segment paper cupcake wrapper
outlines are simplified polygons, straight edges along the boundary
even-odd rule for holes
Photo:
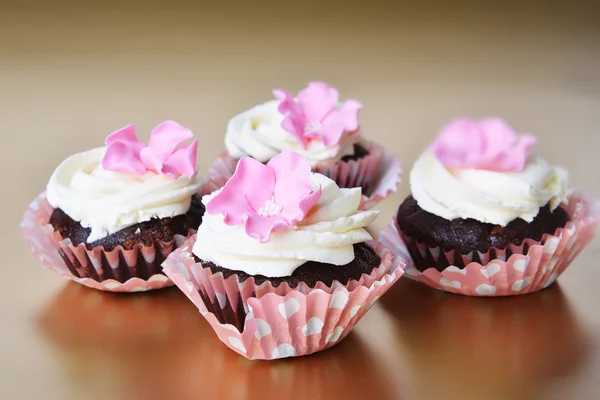
[[[350,331],[369,309],[404,273],[404,261],[375,241],[369,242],[382,259],[381,264],[371,273],[344,285],[336,281],[329,287],[321,283],[312,288],[303,283],[292,289],[285,283],[274,288],[268,281],[256,286],[252,277],[241,283],[235,274],[225,279],[222,273],[212,274],[209,269],[196,262],[190,251],[195,240],[193,236],[169,256],[163,265],[166,274],[188,297],[198,308],[200,312],[212,326],[220,340],[231,349],[246,358],[267,360],[306,355],[324,350],[340,342]],[[222,312],[236,311],[245,316],[242,330],[232,324],[220,322],[215,314],[209,311],[215,304],[220,305]]]
[[[313,166],[313,171],[327,176],[336,182],[339,186],[344,188],[363,187],[363,194],[360,206],[361,211],[370,209],[396,191],[401,181],[402,170],[399,158],[374,142],[363,140],[360,144],[369,151],[368,155],[357,160],[341,161],[335,163],[323,164]],[[231,157],[225,152],[216,160],[210,168],[208,174],[211,180],[221,187],[229,180],[235,171],[238,160]]]
[[[527,239],[519,246],[511,245],[504,249],[493,248],[484,253],[478,252],[463,254],[453,251],[443,251],[438,247],[432,248],[404,234],[396,222],[396,218],[382,230],[379,240],[386,246],[407,259],[406,277],[437,289],[458,294],[474,296],[504,296],[524,294],[534,292],[550,286],[595,236],[597,226],[600,220],[600,202],[581,193],[573,193],[568,200],[568,205],[564,206],[572,220],[563,228],[557,229],[554,235],[545,235],[541,241]],[[415,266],[416,262],[433,266],[421,272]],[[440,272],[434,267],[439,265],[448,266]],[[411,260],[409,248],[415,256]]]
[[[78,246],[73,245],[70,239],[64,239],[48,222],[54,209],[46,200],[44,191],[29,205],[21,224],[22,234],[35,257],[41,261],[44,268],[51,270],[66,278],[95,289],[116,292],[142,292],[174,285],[162,272],[161,262],[187,238],[178,234],[172,242],[155,242],[152,246],[138,245],[129,251],[119,246],[108,252],[101,245],[90,250],[83,243]],[[218,188],[214,182],[205,182],[198,193],[208,193]]]

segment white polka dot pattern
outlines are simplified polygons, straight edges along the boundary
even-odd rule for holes
[[[307,324],[302,327],[302,331],[304,335],[305,336],[309,336],[321,333],[324,325],[323,321],[316,317],[313,317],[308,320]]]
[[[255,320],[256,324],[256,329],[255,338],[260,339],[270,334],[271,334],[272,330],[269,324],[264,320],[256,318]]]
[[[271,355],[271,359],[278,359],[283,358],[292,357],[296,355],[296,350],[294,346],[293,345],[284,343],[284,344],[279,345],[278,347],[274,349]]]
[[[223,274],[213,275],[196,262],[192,256],[181,250],[177,250],[170,255],[163,265],[166,274],[190,299],[201,310],[206,308],[199,293],[200,287],[211,297],[221,294],[229,301],[241,299],[248,311],[242,332],[232,325],[221,324],[213,313],[207,312],[202,314],[211,325],[222,342],[232,350],[249,359],[275,359],[305,355],[320,351],[339,343],[379,297],[385,293],[403,274],[404,260],[395,256],[380,244],[372,241],[373,248],[382,258],[382,265],[372,273],[374,279],[355,281],[345,286],[338,283],[328,287],[321,284],[314,288],[301,287],[283,292],[281,286],[277,288],[268,285],[255,286],[252,280],[247,280],[242,288],[235,280],[223,278]],[[188,246],[193,244],[194,237],[185,241]],[[190,284],[194,288],[189,292]]]
[[[278,306],[278,308],[279,312],[283,318],[287,319],[291,318],[294,314],[300,311],[300,305],[299,301],[293,298],[292,298],[282,303]]]
[[[501,271],[502,267],[499,264],[495,263],[490,263],[490,264],[480,270],[480,271],[485,277],[489,279],[496,274]],[[467,272],[463,268],[462,272],[463,271]]]
[[[490,252],[476,254],[482,263],[473,262],[474,254],[462,255],[465,267],[460,269],[451,265],[440,272],[434,268],[427,269],[423,272],[417,270],[411,261],[407,262],[406,273],[407,277],[435,288],[459,294],[475,296],[503,296],[529,293],[549,287],[583,249],[594,238],[596,228],[600,221],[600,202],[575,192],[569,199],[565,209],[572,219],[564,229],[558,229],[555,236],[547,236],[544,242],[526,241],[528,249],[525,254],[523,243],[519,246],[511,245],[511,252],[507,254],[506,250],[496,249],[496,259],[491,257]],[[404,236],[394,220],[382,230],[379,240],[387,247],[402,255],[408,252],[406,242],[413,239]],[[412,241],[423,255],[437,259],[444,256],[448,260],[454,260],[454,252],[440,252],[438,248],[429,249],[424,244]]]
[[[329,309],[330,308],[344,309],[346,306],[349,300],[349,298],[347,294],[341,291],[337,291],[333,296],[329,305]]]
[[[326,343],[332,343],[337,342],[344,331],[344,327],[339,326],[335,328],[333,332],[326,337]]]
[[[477,294],[482,295],[492,295],[496,293],[497,289],[495,286],[483,283],[484,284],[479,284],[475,289]]]

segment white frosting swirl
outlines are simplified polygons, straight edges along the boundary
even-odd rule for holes
[[[296,268],[309,261],[314,261],[342,266],[354,260],[353,244],[370,240],[372,236],[363,228],[377,218],[379,211],[357,211],[361,198],[361,188],[340,189],[334,181],[320,174],[312,173],[311,183],[315,189],[322,188],[322,195],[319,200],[311,209],[305,218],[295,226],[272,233],[269,241],[264,243],[247,235],[242,225],[229,226],[224,223],[222,214],[205,214],[197,235],[197,240],[193,249],[194,254],[204,261],[209,261],[228,269],[245,272],[251,275],[263,275],[269,277],[290,276]],[[219,191],[202,198],[206,205]]]
[[[353,145],[358,142],[360,138],[358,133],[344,134],[341,139],[339,144],[334,146],[325,146],[323,142],[318,140],[312,140],[306,149],[296,140],[292,134],[281,127],[284,117],[278,110],[278,100],[272,100],[252,108],[236,116],[229,121],[225,138],[225,144],[229,155],[237,160],[246,155],[264,163],[282,151],[286,150],[293,151],[302,155],[313,165],[326,161],[337,161],[343,157],[354,153]]]
[[[567,196],[568,173],[561,168],[551,166],[541,159],[535,158],[529,161],[522,172],[495,172],[483,170],[452,168],[446,167],[428,150],[416,161],[410,176],[411,192],[420,207],[429,212],[448,220],[459,218],[470,218],[483,222],[505,226],[518,217],[530,223],[538,213],[540,208],[549,203],[553,211]]]
[[[80,222],[81,226],[91,228],[91,232],[87,240],[88,244],[127,227],[155,218],[165,218],[185,214],[190,208],[191,198],[201,186],[201,180],[195,175],[191,178],[184,176],[175,178],[171,176],[149,173],[141,175],[103,170],[101,163],[106,151],[105,146],[71,156],[62,162],[53,173],[47,185],[47,200],[55,208],[59,208],[74,220]]]

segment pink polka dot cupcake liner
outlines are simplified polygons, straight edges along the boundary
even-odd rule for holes
[[[108,252],[101,245],[90,250],[82,243],[76,247],[69,239],[65,239],[48,223],[54,208],[47,202],[45,191],[29,204],[21,224],[22,234],[28,246],[36,258],[40,260],[43,267],[52,271],[65,278],[95,289],[114,292],[142,292],[172,286],[173,282],[162,273],[162,263],[170,253],[183,243],[186,237],[177,234],[172,242],[156,242],[152,247],[139,244],[129,251],[119,246]],[[198,192],[204,194],[209,193],[218,188],[214,182],[206,182]]]
[[[370,154],[359,159],[313,166],[313,172],[318,172],[332,179],[342,188],[363,187],[363,194],[360,209],[365,210],[370,209],[396,191],[401,181],[402,168],[399,158],[376,143],[362,140],[361,144]],[[209,177],[221,187],[229,180],[235,171],[238,160],[231,157],[225,151],[211,166],[208,173]]]
[[[321,283],[312,288],[302,283],[292,290],[286,282],[274,288],[269,281],[257,286],[252,277],[241,283],[235,274],[225,279],[221,272],[214,274],[195,260],[190,251],[196,238],[189,238],[182,247],[172,253],[163,264],[164,272],[191,300],[214,329],[220,340],[233,351],[246,358],[256,360],[270,360],[307,355],[330,348],[344,339],[367,311],[404,273],[405,261],[376,241],[369,242],[381,258],[381,264],[369,275],[364,274],[359,280],[353,280],[344,285],[336,281],[329,287]],[[208,310],[218,304],[225,312],[243,308],[245,317],[241,331],[233,325],[221,323],[215,314]]]
[[[541,241],[526,240],[520,245],[511,245],[504,249],[493,248],[485,253],[477,252],[463,254],[453,251],[444,251],[438,247],[432,248],[404,234],[397,224],[396,218],[382,230],[379,240],[387,247],[394,250],[400,256],[409,260],[405,271],[408,278],[437,289],[453,293],[472,296],[505,296],[531,293],[545,288],[553,284],[560,275],[595,236],[597,226],[600,220],[600,201],[578,192],[569,196],[567,205],[563,205],[571,219],[564,228],[557,229],[554,235],[544,235]],[[415,267],[411,252],[422,262],[428,262],[433,266],[421,272]],[[441,272],[433,267],[438,265],[448,265]]]

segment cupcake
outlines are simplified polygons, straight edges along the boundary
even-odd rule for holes
[[[45,266],[66,277],[99,289],[119,291],[137,291],[161,287],[172,284],[162,272],[161,264],[172,251],[201,224],[204,209],[199,192],[203,181],[197,176],[196,165],[197,139],[187,145],[181,145],[193,138],[190,130],[173,121],[165,121],[153,129],[148,146],[137,139],[134,125],[127,126],[109,135],[104,146],[70,156],[59,165],[51,176],[46,189],[30,206],[22,223],[24,236],[35,254]]]
[[[341,188],[332,180],[321,174],[311,172],[311,163],[297,153],[285,151],[273,157],[266,165],[249,157],[241,158],[234,174],[224,187],[202,198],[207,211],[195,237],[187,240],[185,245],[170,255],[163,265],[165,272],[196,305],[211,324],[222,341],[233,350],[250,359],[272,359],[310,354],[332,346],[344,338],[367,310],[403,273],[402,261],[372,239],[364,228],[377,217],[378,211],[358,211],[361,198],[360,188]]]
[[[412,194],[400,205],[394,222],[382,232],[382,240],[400,251],[409,253],[413,263],[407,270],[407,276],[440,289],[468,295],[510,295],[532,292],[549,286],[591,239],[598,220],[597,202],[579,192],[568,191],[568,174],[564,169],[550,165],[542,159],[531,155],[536,139],[528,135],[519,135],[505,122],[499,119],[491,118],[478,121],[459,119],[445,126],[431,147],[421,155],[411,171],[410,180]]]
[[[339,101],[338,91],[322,82],[312,82],[295,97],[285,90],[277,89],[273,91],[275,99],[254,107],[232,118],[228,124],[225,139],[226,152],[213,165],[209,172],[210,176],[224,183],[232,176],[239,159],[246,156],[251,157],[264,164],[283,151],[291,151],[301,154],[310,162],[313,172],[318,172],[332,179],[342,188],[361,187],[363,198],[361,208],[366,209],[371,207],[394,191],[400,181],[400,162],[396,157],[381,146],[362,137],[358,120],[358,114],[362,107],[361,103],[353,99]]]

